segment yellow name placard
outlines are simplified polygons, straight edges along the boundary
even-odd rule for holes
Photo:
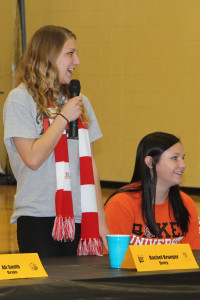
[[[42,264],[37,253],[29,253],[25,254],[6,254],[0,255],[0,280],[7,279],[27,278],[38,277],[48,277],[48,276],[42,265]]]
[[[141,246],[141,245],[137,246],[131,245],[129,246],[122,263],[121,268],[135,268],[139,271],[148,271],[178,269],[195,269],[199,268],[194,257],[191,249],[189,244],[173,244],[175,245],[169,244],[171,245],[145,245]]]

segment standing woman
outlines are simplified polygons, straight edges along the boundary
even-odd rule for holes
[[[139,144],[137,151],[134,173],[130,184],[116,191],[108,200],[105,206],[106,217],[109,230],[111,234],[131,234],[131,239],[130,244],[137,245],[170,244],[189,243],[192,249],[200,249],[200,238],[199,231],[198,212],[192,199],[187,195],[179,190],[179,185],[182,181],[182,176],[186,166],[184,161],[185,155],[182,144],[177,137],[171,134],[160,132],[154,132],[144,137]]]
[[[107,249],[106,235],[108,231],[105,218],[98,174],[93,153],[93,142],[102,136],[99,126],[89,100],[82,95],[69,99],[69,86],[73,72],[80,63],[77,52],[76,37],[69,29],[51,25],[40,28],[33,36],[27,48],[16,73],[16,88],[10,92],[4,106],[4,123],[5,131],[4,138],[12,169],[17,181],[17,189],[15,197],[14,213],[11,218],[11,223],[17,223],[17,237],[20,252],[36,252],[42,257],[46,257],[70,255],[82,255],[98,255],[101,251],[100,236]],[[69,139],[69,122],[75,120],[79,117],[79,139]]]

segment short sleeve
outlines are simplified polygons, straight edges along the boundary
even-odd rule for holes
[[[198,213],[196,208],[195,205],[194,205],[192,210],[190,214],[190,221],[188,231],[185,237],[183,238],[182,243],[189,243],[191,247],[192,250],[200,250],[200,237],[199,226],[199,222]]]
[[[132,228],[134,220],[134,212],[131,206],[130,205],[130,196],[125,193],[120,193],[115,195],[109,200],[105,206],[105,209],[106,219],[109,230],[111,234],[131,234],[132,232]]]
[[[37,118],[36,109],[34,109],[35,103],[32,103],[32,108],[30,105],[30,99],[27,99],[29,97],[33,98],[30,95],[27,97],[26,93],[22,89],[22,91],[13,90],[9,95],[5,103],[3,112],[4,124],[4,141],[7,146],[13,148],[15,151],[15,147],[12,139],[13,137],[32,138],[38,138],[38,133],[36,129],[36,120]]]
[[[183,198],[184,203],[189,212],[190,216],[189,227],[188,225],[188,230],[187,234],[183,237],[182,243],[189,243],[191,247],[192,250],[200,250],[200,238],[199,221],[198,212],[194,202],[187,194],[185,194],[182,192],[181,194]]]

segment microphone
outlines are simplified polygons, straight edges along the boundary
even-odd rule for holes
[[[69,88],[70,92],[70,99],[75,97],[80,95],[80,89],[81,88],[80,83],[80,81],[76,79],[73,80],[72,81],[71,79]],[[69,125],[69,137],[67,138],[74,139],[78,139],[78,119],[75,120],[70,122]]]

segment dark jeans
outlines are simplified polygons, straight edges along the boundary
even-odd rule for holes
[[[40,257],[51,257],[77,255],[77,251],[78,245],[80,239],[81,231],[81,224],[75,224],[75,237],[74,241],[61,242],[55,241],[52,237],[52,231],[54,223],[55,217],[40,217],[20,216],[17,221],[17,237],[19,249],[20,253],[38,253]]]

